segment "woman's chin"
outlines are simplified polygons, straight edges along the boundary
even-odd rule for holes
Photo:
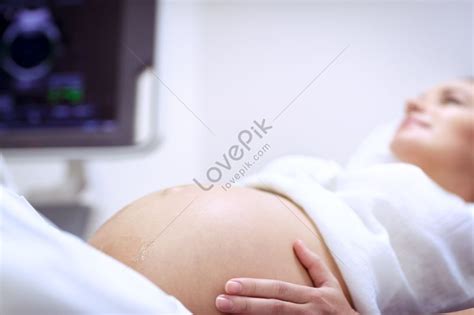
[[[400,161],[408,163],[417,164],[422,156],[423,146],[421,142],[417,139],[406,134],[400,133],[395,136],[392,140],[390,144],[390,148],[392,152]]]

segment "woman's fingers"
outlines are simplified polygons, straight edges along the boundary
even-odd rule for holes
[[[242,313],[248,315],[265,315],[269,314],[276,315],[292,315],[303,314],[304,310],[304,304],[296,304],[289,302],[273,299],[269,299],[249,297],[219,295],[216,300],[216,306],[219,311],[227,313]]]
[[[309,274],[312,279],[313,283],[316,287],[320,287],[324,285],[333,279],[332,273],[330,272],[328,268],[322,260],[313,252],[300,240],[299,240],[294,243],[294,250],[299,260],[308,271]]]
[[[314,284],[317,288],[298,285],[276,280],[245,278],[235,278],[227,282],[225,288],[226,295],[221,295],[216,298],[216,308],[225,313],[257,314],[261,315],[270,314],[282,315],[287,314],[356,314],[345,297],[336,279],[321,259],[300,241],[296,241],[294,245],[295,252],[299,260],[307,270]]]
[[[302,241],[297,241],[294,245],[295,253],[310,275],[314,285],[318,288],[298,285],[276,280],[245,278],[235,278],[227,282],[225,288],[226,295],[217,296],[216,303],[217,309],[226,313],[257,314],[261,315],[270,314],[282,315],[287,314],[356,314],[345,297],[336,279],[321,259],[304,245]]]
[[[236,278],[228,281],[225,286],[225,291],[227,294],[253,297],[272,298],[297,303],[306,303],[310,298],[310,292],[309,287],[285,282],[284,281],[264,279],[242,278]]]

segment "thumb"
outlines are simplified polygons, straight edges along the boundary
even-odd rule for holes
[[[297,240],[293,246],[295,252],[299,260],[307,270],[310,276],[315,287],[319,287],[323,286],[329,282],[333,278],[332,274],[328,268],[318,255],[309,249],[301,240]]]

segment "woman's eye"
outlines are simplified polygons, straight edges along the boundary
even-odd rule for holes
[[[462,101],[461,101],[458,99],[450,97],[443,99],[443,104],[447,105],[451,104],[458,105],[463,105]]]

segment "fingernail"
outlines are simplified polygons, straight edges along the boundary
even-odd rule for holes
[[[216,307],[220,310],[225,312],[227,311],[231,311],[233,307],[233,302],[229,299],[222,295],[221,295],[217,297],[216,302]]]
[[[236,294],[241,292],[242,288],[242,284],[236,281],[231,280],[227,282],[225,288],[226,293],[231,294]]]
[[[304,245],[302,241],[301,240],[297,240],[294,242],[294,246],[299,245],[297,246],[301,246]]]

